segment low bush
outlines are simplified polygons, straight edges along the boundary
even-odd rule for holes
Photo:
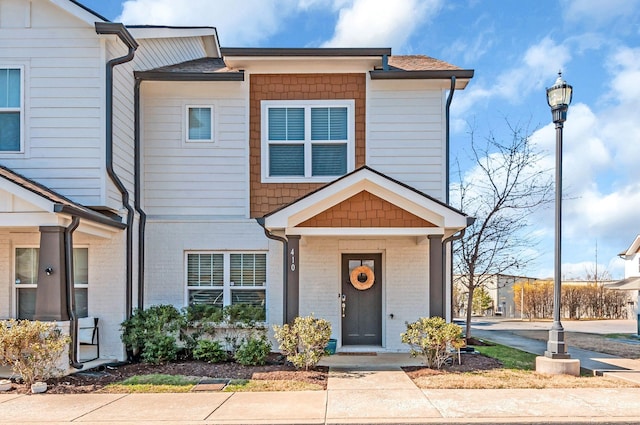
[[[264,365],[268,356],[271,351],[271,344],[265,335],[259,338],[251,337],[245,340],[244,341],[235,352],[234,359],[239,363],[246,366]]]
[[[121,338],[127,349],[135,356],[139,356],[142,361],[155,364],[177,359],[178,348],[177,341],[179,334],[185,323],[184,317],[173,305],[156,305],[144,310],[136,309],[131,317],[121,324],[122,333]]]
[[[198,342],[196,347],[193,352],[193,356],[195,359],[205,361],[209,363],[217,363],[222,362],[228,360],[228,354],[226,350],[225,351],[219,341],[202,339],[198,341]]]
[[[32,384],[38,380],[44,380],[62,373],[61,369],[57,367],[60,358],[70,341],[69,337],[63,334],[55,323],[14,319],[4,322],[0,322],[0,364],[9,365],[12,369],[13,373],[19,375],[26,384]]]
[[[413,357],[420,355],[424,358],[427,367],[439,369],[446,363],[452,359],[454,354],[453,350],[463,347],[465,342],[462,336],[462,330],[459,326],[452,323],[447,323],[443,318],[437,317],[421,318],[412,323],[407,323],[407,331],[401,334],[401,341],[411,347],[410,352]]]
[[[325,354],[325,348],[331,336],[331,325],[327,320],[316,318],[312,315],[304,317],[296,317],[292,325],[286,324],[282,326],[274,326],[275,337],[280,344],[279,347],[287,358],[295,367],[299,369],[304,367],[307,370],[314,367]]]

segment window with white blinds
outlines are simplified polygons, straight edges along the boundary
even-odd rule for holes
[[[186,119],[187,123],[186,128],[187,133],[186,138],[187,142],[214,142],[214,110],[213,106],[186,106]]]
[[[187,252],[186,257],[186,276],[187,300],[189,305],[198,304],[208,304],[221,307],[234,304],[247,304],[264,308],[266,297],[266,278],[267,270],[265,253],[237,252]]]
[[[262,101],[262,165],[263,182],[288,182],[329,181],[353,170],[355,161],[354,134],[354,100],[318,100],[314,101]]]

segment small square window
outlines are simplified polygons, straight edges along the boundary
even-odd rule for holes
[[[213,137],[214,125],[214,110],[212,106],[187,106],[187,129],[186,140],[189,142],[211,142],[215,139]]]

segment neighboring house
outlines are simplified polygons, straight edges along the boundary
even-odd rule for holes
[[[485,283],[483,287],[491,298],[493,302],[493,308],[487,311],[488,315],[501,316],[507,318],[524,318],[523,313],[519,307],[522,303],[517,304],[514,295],[514,285],[520,285],[533,283],[539,279],[523,276],[518,276],[503,274],[493,274],[485,278]],[[454,278],[455,292],[459,293],[458,312],[459,317],[464,314],[464,306],[466,306],[468,292],[465,286],[465,282],[466,276],[456,275]]]
[[[640,234],[634,240],[627,250],[620,253],[619,257],[625,260],[625,279],[612,284],[606,285],[610,289],[620,290],[628,292],[629,296],[629,317],[637,319],[637,334],[640,335]]]
[[[0,164],[0,316],[69,322],[72,336],[76,316],[100,317],[101,358],[125,359],[118,325],[136,309],[165,302],[181,308],[191,303],[229,304],[248,303],[264,307],[268,324],[278,324],[309,313],[330,320],[339,349],[406,350],[399,340],[406,322],[433,315],[450,318],[450,239],[467,226],[468,216],[448,205],[448,115],[454,91],[465,88],[474,73],[426,56],[394,56],[385,48],[327,49],[220,48],[215,28],[128,26],[112,23],[71,0],[0,0],[0,18]]]

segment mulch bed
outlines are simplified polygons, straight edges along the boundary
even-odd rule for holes
[[[93,369],[58,378],[48,380],[48,394],[62,394],[89,393],[97,391],[112,383],[119,382],[132,376],[154,374],[180,375],[221,379],[295,380],[316,384],[326,390],[328,375],[328,367],[318,367],[310,371],[297,370],[291,365],[285,363],[281,355],[271,354],[265,366],[245,366],[232,362],[214,364],[198,361],[182,361],[157,365],[141,363],[119,364],[106,365],[98,369]],[[9,393],[31,393],[27,385],[14,383],[13,388]]]
[[[325,389],[327,388],[328,374],[328,367],[318,367],[310,371],[297,370],[291,365],[286,363],[280,354],[272,354],[265,366],[245,366],[232,362],[214,364],[198,361],[182,361],[157,365],[141,363],[115,364],[107,365],[97,369],[93,369],[58,378],[51,379],[47,381],[49,385],[47,393],[52,394],[65,394],[92,393],[100,390],[109,384],[116,383],[133,376],[152,374],[182,375],[216,379],[291,380],[315,384]],[[457,362],[440,370],[429,369],[424,367],[404,367],[403,370],[412,378],[437,375],[449,372],[466,372],[501,368],[502,364],[498,360],[478,354],[463,353],[461,366]],[[14,383],[13,388],[8,393],[28,394],[30,390],[27,385]]]
[[[457,358],[453,365],[449,365],[440,370],[417,366],[405,367],[402,368],[411,379],[427,376],[441,375],[450,372],[470,372],[486,370],[499,369],[503,367],[503,365],[499,360],[479,354],[463,353],[461,356],[462,364],[458,364]]]

